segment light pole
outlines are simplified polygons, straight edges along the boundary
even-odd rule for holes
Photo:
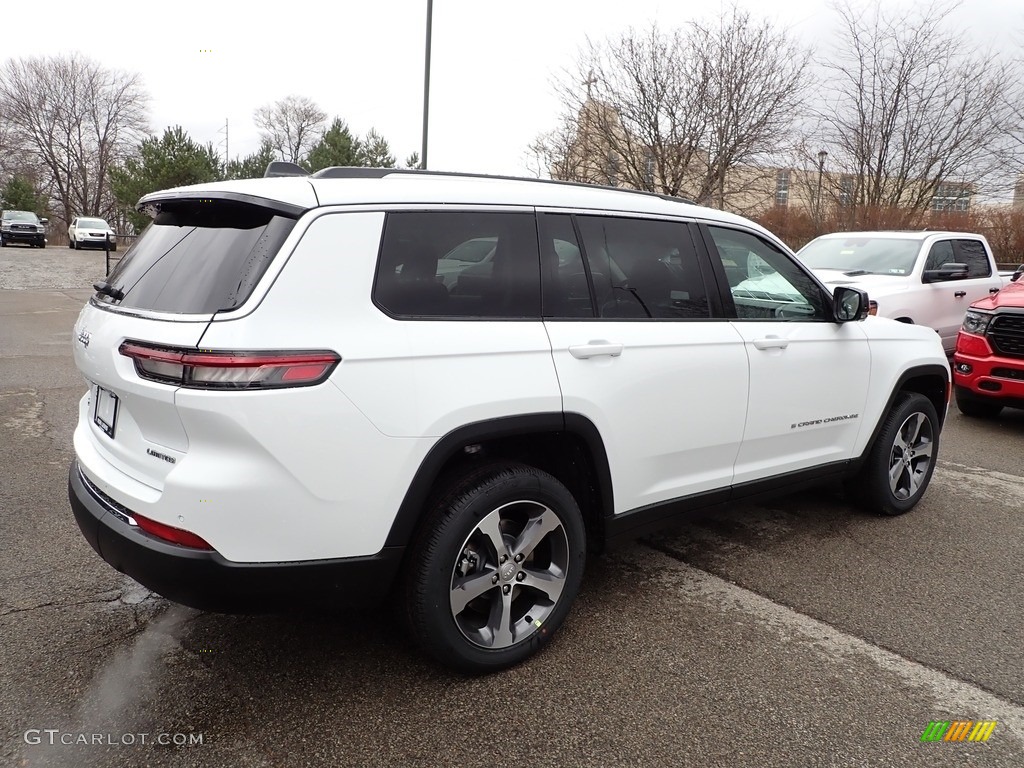
[[[818,152],[818,174],[815,213],[816,234],[820,233],[821,223],[821,197],[824,165],[828,154],[824,149]]]
[[[434,0],[427,0],[426,37],[425,50],[424,86],[423,109],[422,143],[421,164],[421,169],[427,170],[428,131],[429,95],[430,66],[431,52],[432,6]]]

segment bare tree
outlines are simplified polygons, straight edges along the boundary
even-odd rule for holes
[[[965,196],[1004,165],[1009,117],[1007,93],[1012,83],[1009,66],[970,44],[963,34],[950,30],[948,17],[958,3],[934,2],[909,13],[904,9],[883,8],[880,1],[870,8],[856,8],[847,0],[841,0],[835,7],[845,34],[833,55],[822,64],[829,75],[825,96],[830,107],[822,114],[831,159],[844,169],[852,187],[853,205],[927,212],[940,192],[961,191]]]
[[[588,45],[580,55],[577,71],[556,86],[565,111],[556,130],[539,137],[531,148],[535,162],[557,177],[625,186],[725,205],[732,198],[737,201],[745,189],[764,189],[765,181],[752,165],[775,154],[801,109],[808,81],[805,68],[810,54],[769,22],[757,22],[746,12],[734,7],[711,24],[694,23],[665,34],[655,26],[640,34],[631,29],[616,39]],[[741,164],[752,164],[743,174],[728,173]]]
[[[147,129],[147,96],[137,75],[109,70],[77,53],[69,55],[8,60],[0,70],[0,121],[8,124],[12,142],[25,156],[25,164],[34,167],[45,189],[57,204],[56,214],[66,222],[78,214],[107,216],[113,211],[113,198],[109,191],[108,172],[112,165],[128,155]]]
[[[327,114],[311,100],[304,96],[291,95],[273,104],[260,107],[254,111],[254,122],[261,131],[261,139],[269,141],[282,160],[298,163],[304,160],[309,151],[319,140],[323,132],[323,125],[327,118]]]

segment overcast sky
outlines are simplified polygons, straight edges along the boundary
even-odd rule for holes
[[[278,3],[226,0],[173,0],[165,4],[102,0],[89,4],[59,0],[39,7],[35,25],[23,8],[0,40],[0,58],[80,52],[109,67],[140,73],[151,99],[151,124],[154,134],[179,123],[199,142],[213,142],[224,152],[224,124],[228,121],[231,157],[253,153],[260,141],[251,117],[254,109],[294,93],[312,98],[332,117],[341,116],[359,136],[373,127],[386,138],[400,164],[421,146],[426,0],[336,0],[330,3],[300,0]],[[598,40],[656,21],[664,28],[679,26],[694,18],[715,18],[722,4],[669,0],[434,0],[428,161],[431,169],[513,174],[525,174],[527,145],[540,133],[554,127],[558,110],[551,83],[553,77],[570,66],[587,37]],[[1024,49],[1024,2],[1020,0],[964,0],[953,22],[976,40],[1006,51]],[[809,45],[828,46],[835,17],[826,0],[739,0],[739,5],[780,24]],[[7,26],[8,14],[0,11],[0,26]]]

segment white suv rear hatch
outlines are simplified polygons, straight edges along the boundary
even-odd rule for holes
[[[215,312],[239,307],[249,296],[292,229],[301,208],[270,209],[252,201],[213,198],[153,201],[154,221],[126,253],[79,316],[74,331],[74,362],[91,385],[81,404],[75,446],[80,462],[91,478],[109,489],[125,485],[113,470],[159,493],[167,474],[188,449],[188,438],[175,407],[174,367],[168,367],[166,379],[157,382],[140,376],[134,359],[121,351],[134,342],[158,349],[195,350]]]

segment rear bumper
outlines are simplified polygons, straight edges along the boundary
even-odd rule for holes
[[[359,607],[373,606],[386,598],[398,573],[404,547],[386,547],[373,556],[327,560],[279,563],[237,563],[229,561],[216,552],[197,550],[165,542],[144,532],[130,521],[132,512],[101,493],[82,475],[77,460],[72,460],[69,474],[69,501],[80,529],[91,546],[107,563],[151,590],[175,602],[204,610],[227,612],[263,612],[310,604]]]

